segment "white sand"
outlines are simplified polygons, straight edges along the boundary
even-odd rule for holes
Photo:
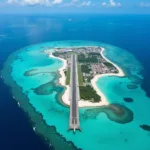
[[[118,76],[123,77],[125,75],[121,68],[120,68],[115,64],[106,58],[103,54],[104,48],[103,48],[101,52],[101,54],[104,59],[112,64],[118,69],[119,73],[115,73],[101,74],[95,76],[91,81],[91,83],[93,87],[96,91],[99,96],[101,97],[101,101],[97,103],[95,103],[88,101],[80,100],[78,103],[80,108],[81,107],[90,107],[94,106],[95,107],[97,106],[108,105],[109,103],[105,96],[97,86],[96,83],[99,78],[106,76]],[[70,95],[69,96],[70,91],[70,87],[69,86],[65,84],[66,80],[66,78],[63,70],[67,68],[67,61],[64,59],[57,57],[53,56],[52,53],[47,50],[47,51],[44,52],[50,55],[48,56],[51,57],[59,59],[63,61],[64,65],[59,69],[59,74],[60,72],[61,78],[60,77],[59,82],[61,85],[66,87],[66,89],[63,95],[62,96],[62,100],[66,105],[70,105],[69,97]]]
[[[46,50],[45,53],[46,53],[50,56],[48,57],[55,58],[56,58],[62,61],[63,61],[63,66],[59,69],[59,73],[61,76],[59,79],[59,84],[65,87],[66,87],[66,89],[63,95],[62,96],[62,100],[65,104],[70,106],[69,96],[70,90],[70,89],[69,85],[64,84],[66,83],[66,77],[63,70],[67,68],[67,60],[63,59],[59,57],[56,57],[52,55],[51,51]]]
[[[118,73],[113,73],[103,74],[99,74],[94,77],[91,81],[91,83],[93,87],[96,91],[99,96],[101,97],[101,101],[97,103],[91,103],[91,106],[100,106],[109,104],[109,103],[105,96],[97,86],[96,83],[99,78],[106,76],[118,76],[122,77],[125,76],[125,75],[121,68],[120,68],[115,64],[106,58],[103,54],[104,48],[102,48],[101,54],[104,59],[112,64],[118,69]]]

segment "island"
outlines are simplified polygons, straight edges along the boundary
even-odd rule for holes
[[[64,64],[62,68],[59,69],[59,74],[60,72],[61,77],[59,80],[60,84],[66,87],[66,89],[62,97],[63,102],[67,105],[70,105],[69,97],[70,91],[70,86],[71,76],[71,57],[72,55],[76,55],[77,59],[77,69],[78,79],[80,98],[79,102],[79,107],[98,106],[108,105],[109,104],[105,96],[100,90],[97,86],[96,83],[99,78],[105,76],[124,76],[124,72],[115,64],[106,58],[103,54],[103,53],[105,49],[101,47],[97,46],[83,46],[79,47],[74,47],[58,48],[54,48],[53,54],[51,50],[45,50],[45,52],[50,56],[48,57],[56,58],[62,60]]]

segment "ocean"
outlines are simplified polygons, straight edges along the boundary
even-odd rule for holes
[[[58,41],[75,40],[92,41],[97,42],[101,42],[116,46],[124,49],[134,55],[144,68],[141,72],[144,78],[141,85],[147,96],[150,96],[150,79],[149,81],[150,68],[149,63],[150,53],[149,49],[150,49],[149,43],[150,35],[150,15],[121,15],[81,14],[83,15],[74,14],[66,15],[68,14],[59,15],[54,14],[44,16],[38,15],[34,16],[20,15],[0,16],[0,50],[2,55],[0,57],[0,69],[2,69],[4,62],[11,53],[26,46],[40,43]],[[36,149],[43,150],[48,148],[48,145],[43,141],[41,136],[36,135],[32,128],[32,124],[28,116],[23,110],[19,108],[16,101],[12,97],[11,90],[6,86],[2,80],[0,85],[2,90],[0,90],[2,96],[0,113],[2,118],[0,127],[2,132],[0,141],[1,149],[19,149]],[[136,142],[133,137],[126,139],[127,134],[133,134],[130,127],[128,127],[124,130],[125,126],[121,126],[124,137],[126,144],[128,140],[129,145],[134,145]],[[111,93],[107,93],[108,97],[112,97],[116,98],[113,93],[117,93],[116,89],[118,85],[116,83],[111,83],[112,80],[108,83],[113,86],[109,86]],[[109,148],[104,144],[110,143],[109,142],[115,133],[112,130],[111,137],[108,138],[105,134],[103,139],[97,140],[102,144],[104,148]],[[102,122],[97,122],[105,125],[105,121],[107,121],[106,117],[103,113],[102,118]],[[143,124],[148,120],[148,114],[143,117]],[[144,109],[144,100],[150,100],[144,98],[142,103],[143,105],[143,110],[140,107],[139,111],[143,111]],[[140,145],[146,149],[142,150],[148,150],[149,145]],[[119,93],[124,93],[123,88],[120,88]],[[55,62],[59,68],[60,65],[59,62]],[[149,135],[147,130],[142,132]],[[110,80],[106,78],[104,81],[108,82]],[[91,123],[89,120],[89,127],[93,125]],[[105,86],[101,89],[105,92]],[[138,108],[136,108],[136,115],[138,112]],[[82,127],[86,128],[87,123]],[[137,119],[141,119],[139,116],[137,115]],[[84,130],[88,133],[88,128]],[[121,55],[122,51],[117,52]],[[119,101],[119,95],[118,97],[118,101],[116,99],[115,102]],[[128,62],[129,61],[134,64],[129,58]],[[43,62],[45,66],[45,64],[50,62]],[[101,84],[102,80],[97,83]],[[52,80],[48,78],[44,80]],[[136,98],[136,94],[135,92],[134,98]],[[132,109],[132,106],[128,106],[128,107]],[[89,147],[92,148],[91,145],[89,143]],[[112,124],[116,127],[118,125]],[[130,144],[131,141],[135,143]],[[144,135],[143,134],[136,134],[138,135]],[[21,72],[17,72],[18,75]],[[147,101],[146,104],[150,104]],[[98,130],[98,127],[94,127]],[[76,140],[76,143],[80,142]],[[115,82],[115,77],[113,81]],[[55,119],[55,124],[57,121]],[[93,133],[97,136],[95,132]],[[117,140],[113,142],[118,142]],[[148,142],[150,139],[147,139]],[[115,84],[115,88],[113,87]],[[64,120],[67,118],[63,118]],[[140,138],[136,140],[140,140]],[[79,144],[80,146],[83,144]],[[128,147],[124,147],[129,149]]]

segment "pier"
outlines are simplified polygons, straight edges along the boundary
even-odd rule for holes
[[[70,113],[69,128],[68,130],[73,130],[75,132],[77,130],[81,130],[80,127],[79,117],[78,106],[78,102],[80,99],[79,87],[78,82],[78,75],[77,62],[77,58],[75,54],[74,53],[71,57],[71,71],[70,86]]]

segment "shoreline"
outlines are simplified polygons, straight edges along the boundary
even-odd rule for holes
[[[65,87],[66,89],[63,94],[62,97],[62,102],[67,105],[70,106],[69,95],[70,89],[69,85],[64,84],[66,83],[66,77],[63,70],[66,69],[67,69],[67,60],[64,59],[59,57],[55,57],[52,53],[53,52],[50,52],[47,50],[44,52],[49,55],[49,57],[58,59],[62,61],[63,61],[63,65],[59,70],[60,77],[59,80],[59,84]]]
[[[117,68],[118,72],[119,73],[114,73],[100,74],[96,75],[91,81],[91,83],[97,94],[101,97],[101,101],[97,103],[93,103],[97,106],[107,105],[110,104],[107,99],[106,97],[101,90],[97,87],[96,82],[101,78],[105,76],[117,76],[121,77],[125,76],[125,75],[122,69],[116,65],[116,64],[112,62],[104,56],[103,51],[105,50],[103,47],[100,53],[103,58],[108,62],[112,64]]]
[[[101,97],[101,101],[97,103],[89,102],[91,101],[86,101],[82,100],[78,101],[78,106],[81,107],[95,107],[102,106],[110,104],[109,103],[107,99],[103,93],[97,86],[96,84],[97,80],[98,80],[102,77],[107,76],[118,76],[122,77],[125,76],[125,75],[122,69],[116,65],[116,64],[112,62],[103,55],[103,51],[105,50],[103,47],[100,53],[103,58],[107,61],[112,64],[117,68],[118,72],[118,73],[99,74],[94,77],[91,81],[92,86],[95,90],[97,94]],[[62,94],[62,99],[63,103],[69,106],[70,106],[69,96],[70,90],[70,89],[69,85],[64,84],[66,83],[66,77],[63,70],[67,68],[67,60],[63,59],[59,57],[56,57],[52,55],[52,52],[50,52],[47,50],[44,52],[50,56],[48,57],[55,58],[56,58],[62,61],[63,61],[63,66],[59,69],[59,73],[61,77],[59,79],[59,84],[65,87],[67,89],[64,92],[63,96]]]

